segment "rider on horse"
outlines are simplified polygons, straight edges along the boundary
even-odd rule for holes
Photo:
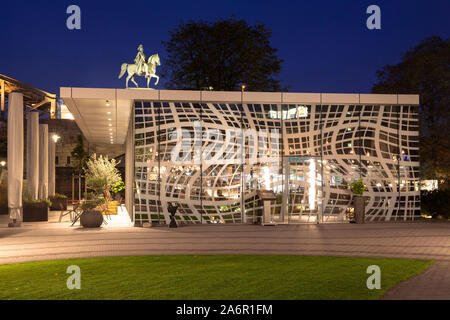
[[[138,48],[138,52],[134,60],[134,64],[122,63],[120,73],[118,77],[120,79],[127,71],[128,75],[126,81],[126,88],[128,88],[128,81],[131,80],[139,88],[138,84],[133,80],[137,76],[145,76],[147,79],[147,88],[149,88],[149,84],[152,77],[156,78],[155,87],[159,81],[159,77],[155,74],[157,66],[160,66],[160,59],[158,54],[154,54],[148,58],[147,62],[146,57],[143,51],[143,47],[141,43]]]
[[[138,48],[138,52],[136,57],[134,60],[135,64],[137,65],[137,69],[136,73],[138,74],[142,74],[144,71],[147,75],[148,73],[148,69],[146,63],[146,57],[144,53],[143,52],[143,46],[141,43]]]

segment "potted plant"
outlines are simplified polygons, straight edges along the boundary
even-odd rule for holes
[[[50,210],[56,210],[58,211],[67,210],[67,196],[66,196],[62,194],[54,193],[56,194],[50,197],[49,198],[52,204],[50,207]]]
[[[352,181],[350,185],[350,189],[353,194],[353,198],[354,212],[355,222],[360,224],[364,223],[365,217],[365,198],[363,197],[363,193],[366,189],[362,179],[358,179],[360,180]]]
[[[122,193],[125,188],[124,182],[122,181],[120,181],[116,183],[111,187],[111,191],[114,193],[115,197],[114,196],[116,203],[117,201],[117,205],[120,206],[122,201],[123,197]]]
[[[102,190],[96,190],[102,194],[105,201],[107,207],[111,198],[111,188],[116,184],[121,181],[122,181],[119,170],[115,167],[120,163],[113,159],[109,160],[107,156],[105,157],[101,156],[97,157],[95,153],[87,162],[85,171],[86,181],[94,179],[100,179],[104,181],[104,184],[101,186]]]
[[[99,208],[104,202],[104,198],[98,198],[92,193],[85,193],[86,199],[82,201],[81,208],[83,212],[80,217],[80,224],[85,228],[97,228],[101,226],[103,222],[103,216],[102,212]]]
[[[106,180],[99,178],[90,178],[86,180],[87,188],[92,191],[84,193],[84,199],[81,205],[82,213],[80,217],[80,223],[83,227],[88,228],[95,228],[100,227],[103,222],[103,216],[102,211],[105,209],[101,207],[105,202],[103,195],[104,191],[106,187]]]
[[[50,200],[36,200],[24,199],[23,206],[23,222],[31,222],[48,221],[48,209],[52,204]]]

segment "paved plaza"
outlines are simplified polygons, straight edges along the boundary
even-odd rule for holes
[[[20,228],[7,228],[7,216],[0,216],[0,264],[56,259],[107,256],[163,254],[280,254],[402,258],[431,259],[437,261],[422,274],[400,284],[386,294],[385,299],[450,299],[450,223],[432,221],[414,222],[368,223],[363,225],[349,224],[295,225],[262,226],[252,225],[193,225],[172,229],[165,227],[141,228],[107,226],[96,230],[83,229],[78,226],[70,227],[69,221],[57,222],[57,213],[52,212],[48,222],[26,223]]]

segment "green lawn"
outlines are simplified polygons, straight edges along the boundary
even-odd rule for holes
[[[188,299],[379,299],[385,291],[397,283],[407,279],[425,270],[433,261],[401,259],[328,257],[306,256],[211,255],[174,255],[170,256],[132,256],[58,260],[4,265],[0,265],[0,299]],[[67,290],[66,281],[69,275],[65,271],[69,265],[78,265],[81,269],[81,290]],[[381,268],[381,290],[367,290],[366,279],[370,276],[366,272],[367,267],[374,264]]]

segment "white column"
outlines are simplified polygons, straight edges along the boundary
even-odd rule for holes
[[[53,139],[53,133],[49,134],[48,141],[48,165],[49,163],[48,170],[48,195],[50,196],[54,196],[55,194],[55,158],[56,144],[54,140]]]
[[[31,145],[30,141],[31,131],[30,126],[31,128],[31,114],[28,114],[27,120],[26,137],[26,165],[25,163],[26,169],[26,174],[27,188],[27,192],[30,193],[30,179],[31,181],[30,174],[30,151]]]
[[[29,115],[27,129],[28,130],[27,137],[27,144],[28,142],[27,151],[27,189],[29,194],[32,199],[38,199],[39,191],[39,112],[31,112]]]
[[[289,192],[290,170],[289,157],[283,157],[283,163],[282,161],[283,166],[282,173],[283,171],[284,181],[282,198],[281,217],[281,221],[286,222],[288,222],[289,217],[288,214],[288,206]]]
[[[47,199],[48,197],[48,124],[40,124],[39,127],[39,199]]]
[[[20,226],[20,221],[22,221],[21,209],[22,205],[23,170],[24,150],[23,105],[23,93],[13,92],[9,94],[8,105],[8,121],[7,134],[8,144],[7,148],[8,184],[8,207],[10,211],[10,218],[12,221],[8,226]]]
[[[127,133],[125,144],[125,202],[126,208],[130,216],[131,221],[134,221],[134,204],[135,200],[134,195],[134,149],[134,136],[133,123],[132,119],[131,119]],[[131,116],[133,117],[133,113]]]

